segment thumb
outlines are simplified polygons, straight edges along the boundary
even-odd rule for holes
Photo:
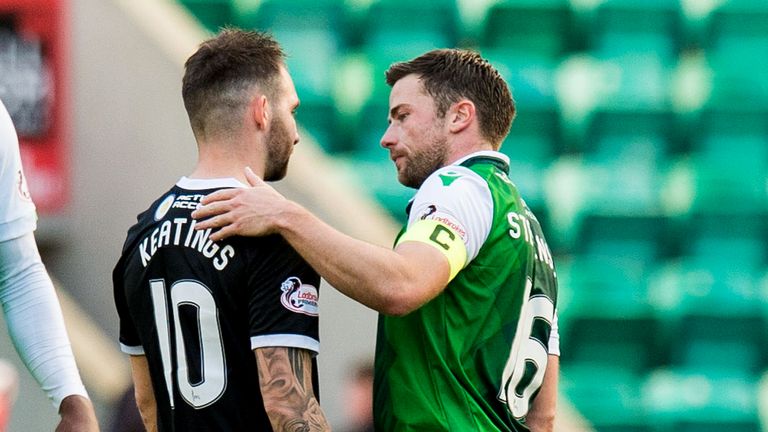
[[[254,187],[259,185],[263,183],[262,179],[257,176],[250,167],[246,167],[245,170],[245,175],[248,182],[251,187]]]

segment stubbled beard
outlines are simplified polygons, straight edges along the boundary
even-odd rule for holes
[[[270,133],[267,138],[266,153],[266,164],[264,176],[264,181],[275,181],[284,178],[287,172],[287,167],[293,145],[288,129],[282,119],[276,118],[272,119],[270,125]]]
[[[417,189],[423,184],[427,177],[440,168],[444,166],[447,154],[447,139],[444,137],[436,137],[431,140],[430,145],[424,147],[419,150],[414,152],[407,156],[405,168],[398,173],[398,180],[405,186]]]

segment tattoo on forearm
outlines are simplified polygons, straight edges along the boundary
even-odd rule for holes
[[[302,390],[306,391],[305,381],[307,377],[304,376],[305,367],[304,363],[304,359],[302,354],[306,354],[306,351],[302,350],[294,349],[289,349],[288,354],[291,361],[291,365],[294,375],[297,379],[298,383],[302,386]]]
[[[314,394],[313,389],[311,371],[311,357],[308,351],[301,349],[278,347],[260,348],[255,350],[259,374],[260,386],[266,410],[275,431],[303,432],[324,431],[331,430]]]

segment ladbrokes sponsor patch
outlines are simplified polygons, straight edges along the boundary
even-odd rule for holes
[[[319,300],[317,287],[307,284],[303,284],[298,277],[290,277],[281,284],[282,295],[281,296],[281,303],[284,307],[293,312],[305,314],[311,316],[318,316],[319,311],[318,298]]]

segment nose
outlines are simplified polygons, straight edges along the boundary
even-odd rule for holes
[[[384,148],[388,148],[393,146],[397,144],[397,138],[395,133],[393,130],[392,123],[387,128],[380,141],[380,145]]]

